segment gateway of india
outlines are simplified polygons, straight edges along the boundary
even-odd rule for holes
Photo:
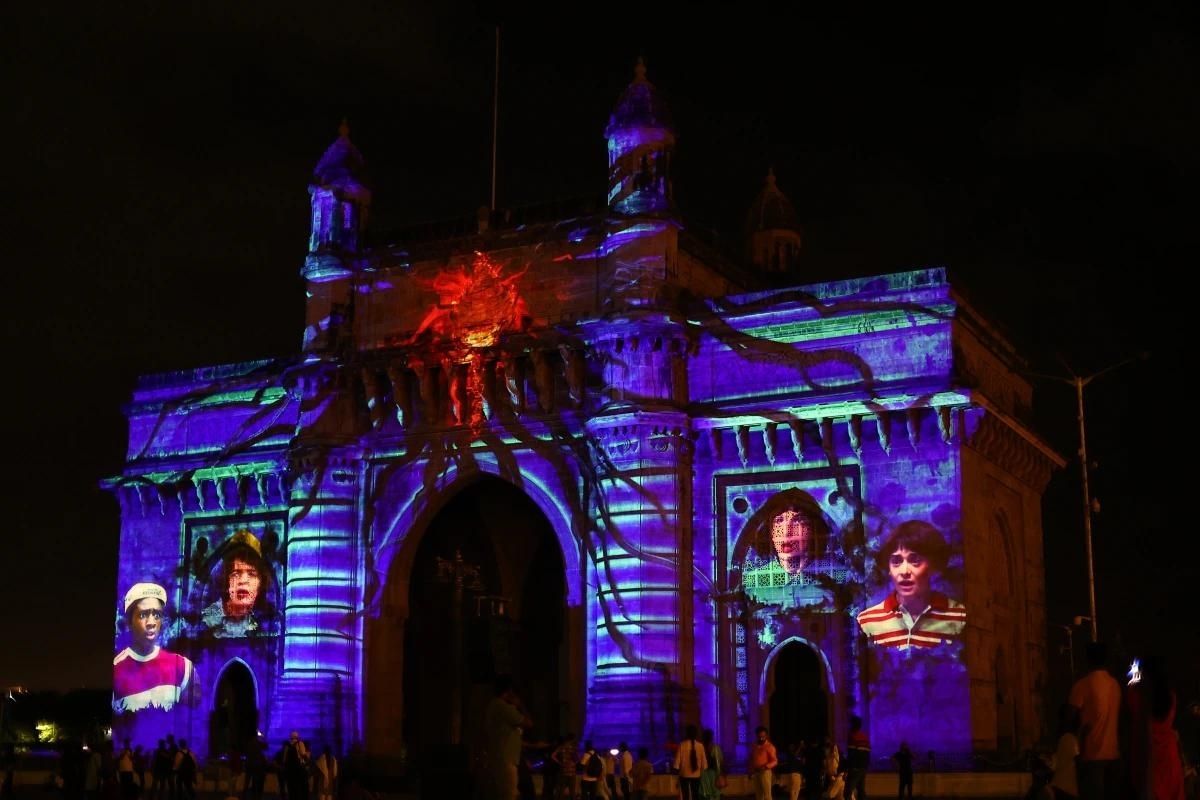
[[[981,753],[1019,751],[1041,735],[1046,665],[1041,496],[1052,472],[1065,464],[1029,427],[1032,392],[1013,347],[956,292],[943,267],[804,284],[801,224],[770,173],[747,218],[745,249],[730,256],[690,232],[673,199],[672,160],[677,135],[666,103],[639,65],[605,127],[609,169],[606,198],[587,208],[515,215],[482,211],[467,223],[415,229],[373,244],[366,236],[372,196],[363,159],[344,125],[311,176],[311,232],[304,264],[306,316],[298,354],[140,377],[126,408],[130,434],[123,472],[105,481],[121,510],[113,735],[150,746],[169,731],[207,755],[244,748],[259,735],[273,747],[295,729],[311,744],[361,756],[380,772],[396,772],[445,746],[478,747],[493,678],[510,674],[543,741],[570,730],[606,749],[624,741],[660,757],[690,722],[713,728],[730,761],[744,764],[757,725],[768,726],[777,745],[829,735],[844,743],[851,717],[859,716],[884,762],[902,741],[950,769]],[[161,607],[161,626],[147,636],[145,620]]]

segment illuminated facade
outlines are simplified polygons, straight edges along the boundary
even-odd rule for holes
[[[758,723],[770,725],[780,739],[831,733],[843,741],[851,713],[864,718],[878,754],[891,754],[901,739],[954,765],[972,751],[1028,745],[1039,735],[1045,656],[1040,495],[1058,459],[1024,426],[1032,390],[1014,371],[1017,355],[955,292],[941,268],[768,290],[768,274],[795,276],[802,236],[772,174],[750,216],[747,264],[731,263],[691,236],[675,211],[670,177],[675,131],[662,101],[640,67],[606,127],[610,169],[606,210],[512,228],[482,217],[475,231],[437,240],[368,247],[365,236],[370,200],[361,157],[344,129],[314,171],[303,352],[297,356],[143,377],[127,410],[130,432],[126,469],[107,484],[121,504],[120,598],[137,583],[164,587],[162,630],[145,634],[135,612],[118,603],[118,649],[165,703],[116,715],[116,730],[147,744],[169,730],[207,753],[242,746],[257,728],[274,744],[293,729],[343,751],[357,745],[383,765],[404,751],[405,671],[441,654],[405,652],[421,539],[455,498],[482,481],[502,482],[536,506],[562,555],[558,730],[583,731],[598,742],[658,746],[698,720],[740,761]],[[513,597],[530,575],[519,554],[497,541],[489,594]],[[165,652],[195,665],[193,686],[152,672]],[[544,609],[526,606],[514,622],[528,626]],[[914,537],[892,536],[908,521]]]

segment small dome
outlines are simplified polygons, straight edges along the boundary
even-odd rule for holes
[[[347,184],[357,184],[362,182],[365,169],[365,160],[360,152],[350,140],[348,125],[344,119],[339,129],[339,136],[327,149],[314,169],[314,182],[320,185]]]
[[[768,173],[764,187],[751,206],[747,216],[747,232],[752,233],[757,231],[785,229],[797,231],[801,229],[799,218],[792,203],[779,189],[772,169]]]
[[[606,137],[611,137],[616,131],[639,127],[652,127],[672,129],[673,125],[669,111],[657,90],[645,77],[646,69],[643,61],[639,57],[635,70],[635,77],[622,94],[615,105],[605,132]]]

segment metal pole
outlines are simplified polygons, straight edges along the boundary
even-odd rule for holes
[[[1098,631],[1094,568],[1091,501],[1089,486],[1089,477],[1083,393],[1085,382],[1083,378],[1075,376],[1073,381],[1076,388],[1082,474],[1082,487],[1084,508],[1085,544],[1087,564],[1091,638],[1093,642],[1098,641]]]
[[[461,736],[463,711],[462,702],[462,641],[463,637],[462,624],[462,612],[464,593],[464,572],[461,551],[456,549],[454,567],[454,584],[451,613],[452,617],[451,696],[450,744],[458,746],[462,740]]]
[[[498,136],[498,103],[500,56],[500,28],[498,23],[495,30],[495,59],[493,105],[492,165],[490,209],[494,212],[496,208],[497,142]]]

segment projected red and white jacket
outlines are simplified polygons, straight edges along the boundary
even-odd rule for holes
[[[866,609],[858,614],[857,619],[860,627],[874,645],[903,649],[914,648],[927,648],[957,640],[961,636],[966,620],[966,610],[963,604],[939,593],[933,593],[928,607],[915,617],[907,616],[894,591],[881,602]]]
[[[193,673],[193,663],[183,656],[163,650],[156,646],[151,654],[142,657],[130,648],[123,649],[114,659],[113,677],[114,683],[113,709],[116,714],[134,712],[150,708],[168,711],[178,703],[191,684]]]

